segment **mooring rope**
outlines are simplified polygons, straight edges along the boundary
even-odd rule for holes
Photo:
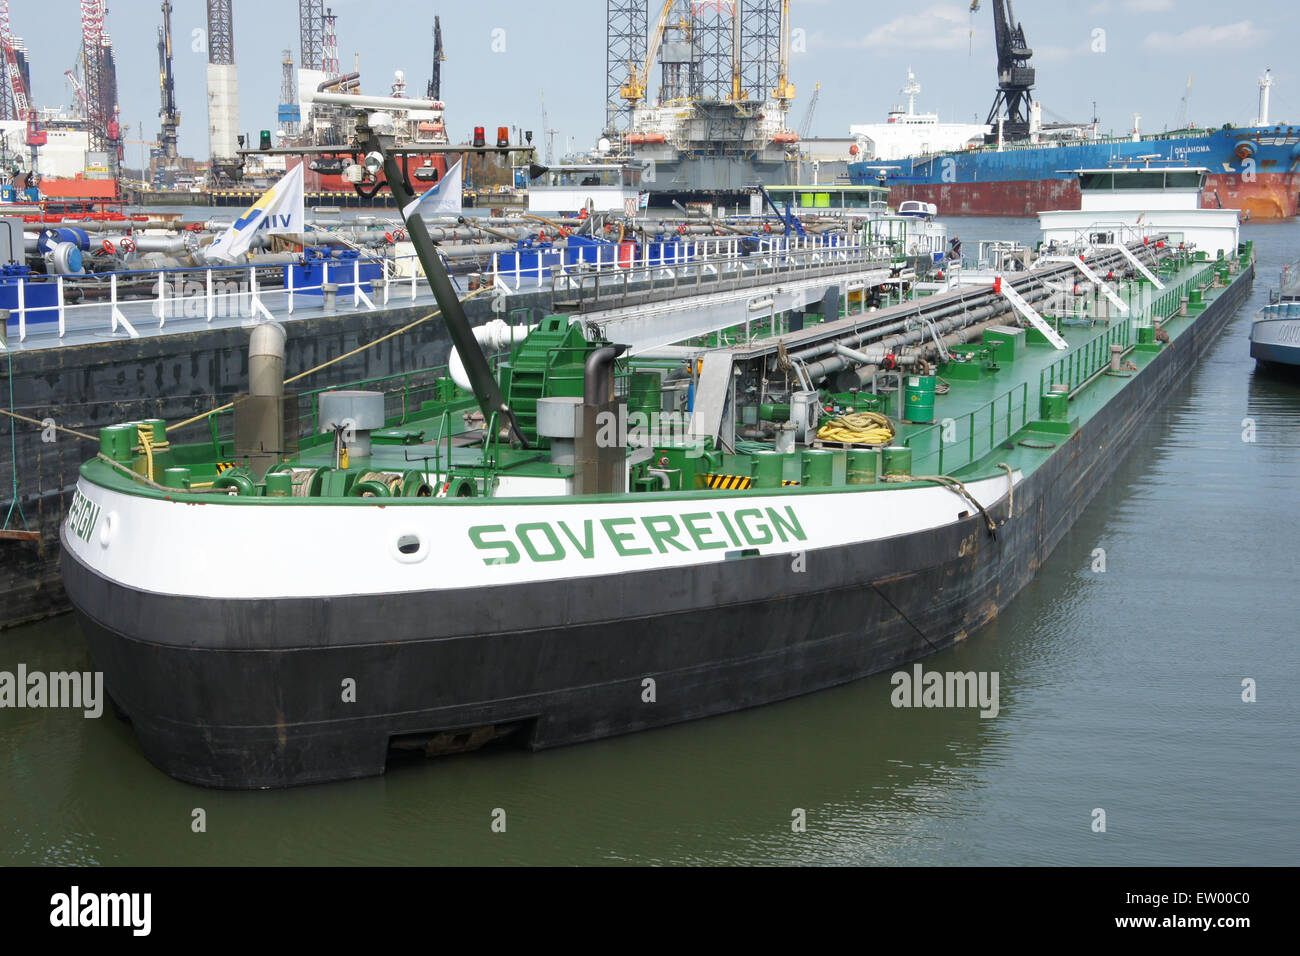
[[[25,530],[31,530],[19,500],[19,493],[17,473],[16,438],[16,427],[11,421],[11,461],[12,483],[12,500],[1,528],[8,530],[9,521],[16,506]],[[8,384],[10,415],[16,417],[15,413],[12,411],[14,404],[12,351],[7,351],[8,361]]]
[[[1014,516],[1014,472],[1012,468],[1004,462],[999,462],[998,467],[1006,471],[1009,483],[1008,490],[1008,520]]]
[[[887,476],[883,479],[887,482],[901,483],[912,482],[930,482],[941,485],[958,495],[975,507],[984,518],[990,535],[996,537],[996,524],[982,504],[976,499],[962,481],[948,476],[908,476],[904,475],[892,476]]]

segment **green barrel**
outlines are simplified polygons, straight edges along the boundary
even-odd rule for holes
[[[662,411],[662,393],[660,376],[654,373],[637,372],[633,374],[629,388],[628,399],[628,406],[629,412],[638,411],[645,413],[657,413]]]
[[[875,484],[877,480],[879,464],[879,454],[875,451],[856,450],[848,452],[846,468],[846,480],[849,485]]]
[[[1188,291],[1189,304],[1189,308],[1194,307],[1199,307],[1203,305],[1203,291],[1200,289],[1192,289]]]
[[[291,497],[293,493],[293,476],[291,472],[283,471],[266,474],[265,479],[265,494],[269,497]],[[168,469],[169,473],[174,469]]]
[[[910,476],[912,469],[912,451],[909,447],[891,446],[883,449],[882,456],[882,461],[884,473],[887,478],[893,478]]]
[[[163,479],[162,483],[165,487],[179,489],[188,489],[191,478],[191,469],[184,467],[173,467],[165,469],[163,475]]]
[[[125,464],[130,464],[133,458],[132,449],[135,443],[136,429],[129,425],[121,424],[100,428],[100,452],[114,461]]]
[[[834,455],[831,451],[820,449],[813,449],[803,451],[801,462],[801,485],[806,486],[828,486],[832,485]]]
[[[911,423],[932,423],[934,419],[936,376],[908,376],[905,391],[905,412],[906,420]]]
[[[775,451],[759,451],[753,457],[753,488],[778,488],[782,486],[784,469],[785,455]]]

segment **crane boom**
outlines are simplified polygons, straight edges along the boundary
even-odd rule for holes
[[[74,69],[68,69],[64,74],[72,85],[75,93],[81,105],[83,116],[86,115],[87,105],[86,95],[84,85]]]
[[[649,45],[645,63],[639,70],[633,62],[629,64],[629,80],[620,90],[620,95],[634,105],[646,97],[646,88],[667,28],[668,22],[675,0],[665,0]]]
[[[30,171],[35,174],[37,168],[38,148],[47,143],[47,134],[40,125],[37,112],[30,102],[9,26],[8,0],[0,0],[0,45],[5,63],[5,69],[13,97],[16,112],[20,119],[26,119],[26,144],[30,149]]]
[[[772,92],[773,98],[783,104],[795,98],[797,88],[789,80],[790,48],[789,0],[782,0],[780,29],[778,75],[777,86]]]
[[[1176,118],[1174,128],[1179,129],[1185,128],[1188,122],[1190,97],[1192,89],[1193,75],[1189,75],[1185,92],[1181,99],[1179,109]]]
[[[0,44],[3,48],[4,66],[10,85],[18,118],[27,118],[30,111],[27,93],[10,31],[10,24],[8,0],[0,0]]]
[[[815,83],[814,93],[810,99],[802,122],[799,128],[798,133],[799,140],[803,141],[807,139],[810,133],[813,120],[820,94],[820,83]]]

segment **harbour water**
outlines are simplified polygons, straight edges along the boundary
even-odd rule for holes
[[[1300,379],[1263,374],[1248,356],[1249,319],[1300,244],[1300,222],[1244,227],[1260,259],[1253,299],[1227,326],[1206,360],[1139,432],[1124,462],[1030,585],[999,618],[954,650],[922,660],[925,670],[998,672],[1000,695],[998,716],[983,720],[975,709],[897,709],[888,673],[790,702],[646,733],[535,754],[506,750],[395,765],[382,778],[278,792],[220,792],[181,784],[145,761],[128,727],[106,712],[94,721],[72,710],[0,710],[0,863],[69,864],[1152,864],[1293,864],[1300,845],[1300,764],[1293,738],[1300,716],[1300,650],[1294,607],[1295,503],[1300,481]],[[91,666],[74,619],[65,616],[0,634],[0,670],[86,671]],[[977,238],[1036,238],[1033,220],[962,220],[951,223],[969,249]],[[1256,682],[1257,703],[1242,701],[1245,679]],[[1106,832],[1094,832],[1097,808],[1105,811]],[[791,828],[803,810],[805,831]]]

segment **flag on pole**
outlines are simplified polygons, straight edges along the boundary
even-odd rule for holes
[[[304,191],[303,164],[293,168],[236,219],[234,223],[206,249],[205,259],[232,261],[246,253],[255,234],[296,234],[304,231]]]
[[[402,211],[403,217],[407,218],[416,213],[423,215],[459,215],[462,211],[462,184],[461,163],[459,159],[435,185],[409,202]]]

